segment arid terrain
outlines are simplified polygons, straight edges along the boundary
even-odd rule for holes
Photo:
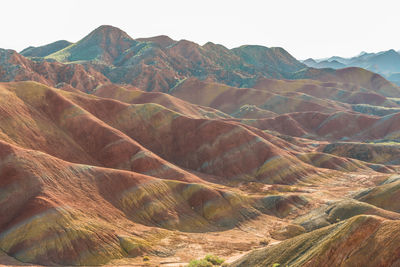
[[[378,74],[359,67],[335,68],[312,68],[297,60],[282,48],[247,45],[232,49],[210,42],[202,45],[186,40],[177,41],[165,36],[135,39],[114,26],[100,26],[76,43],[63,40],[39,47],[29,47],[20,52],[0,48],[0,264],[18,266],[29,265],[186,266],[199,266],[192,261],[212,254],[225,260],[225,266],[380,266],[400,266],[400,87]]]

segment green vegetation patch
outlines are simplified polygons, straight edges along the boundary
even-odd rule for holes
[[[224,262],[226,260],[219,258],[220,257],[214,255],[208,254],[203,259],[195,260],[191,260],[188,266],[189,267],[206,267],[221,266]]]

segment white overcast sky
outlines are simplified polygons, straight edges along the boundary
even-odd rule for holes
[[[320,58],[334,55],[345,56],[354,56],[362,51],[373,52],[391,49],[400,50],[400,0],[365,1],[359,0],[205,0],[198,1],[186,0],[114,0],[110,1],[94,0],[70,0],[66,1],[48,0],[2,0],[0,4],[0,48],[10,48],[18,51],[30,45],[38,46],[62,39],[76,42],[98,26],[106,24],[118,27],[125,31],[133,38],[146,37],[164,34],[176,39],[188,39],[204,45],[208,40],[231,48],[246,44],[257,44],[270,47],[279,46],[284,48],[297,58],[304,59],[309,57]]]

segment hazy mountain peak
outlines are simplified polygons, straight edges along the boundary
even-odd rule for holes
[[[97,61],[107,63],[111,63],[127,49],[138,43],[125,32],[116,27],[107,25],[101,25],[75,44],[69,46],[62,50],[48,56],[61,62],[70,61]]]
[[[316,63],[316,62],[313,58],[309,58],[303,61],[305,64],[305,62]]]
[[[107,25],[102,25],[94,30],[81,40],[80,42],[84,42],[93,41],[97,42],[102,43],[105,45],[115,45],[115,42],[120,41],[125,41],[131,42],[129,41],[134,41],[126,32],[116,27]]]
[[[52,43],[41,46],[35,47],[34,46],[30,46],[21,51],[20,54],[27,57],[44,57],[56,52],[72,44],[71,42],[64,40],[60,40]]]
[[[142,42],[152,42],[157,44],[162,47],[167,47],[177,42],[178,41],[173,40],[173,39],[166,35],[159,35],[157,36],[145,38],[140,38],[136,39],[137,41]]]
[[[122,30],[117,27],[109,25],[101,25],[90,33],[89,35],[92,34],[113,34],[124,35],[128,37],[130,36],[126,33],[126,32]]]
[[[398,53],[393,49],[391,49],[386,51],[385,50],[384,54],[391,55],[398,55]]]

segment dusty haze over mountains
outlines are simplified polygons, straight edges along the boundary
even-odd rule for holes
[[[400,50],[400,40],[396,32],[398,18],[399,2],[395,0],[383,0],[378,2],[373,0],[361,1],[332,0],[324,1],[313,0],[297,1],[273,1],[269,0],[229,1],[225,0],[215,1],[207,0],[190,4],[183,0],[161,1],[157,0],[141,1],[130,1],[118,0],[111,2],[104,0],[88,0],[84,1],[74,0],[62,4],[49,0],[28,1],[24,0],[3,1],[0,21],[3,26],[0,47],[19,51],[30,45],[38,46],[64,39],[75,43],[89,32],[100,25],[109,24],[123,29],[134,38],[167,35],[174,39],[186,39],[201,44],[211,41],[232,48],[247,44],[283,47],[299,59],[322,58],[333,56],[351,57],[363,51],[376,52],[393,49]],[[14,15],[18,9],[18,18]]]
[[[395,47],[387,33],[378,31],[375,41],[353,49],[369,50],[371,44],[384,52],[361,54],[351,58],[325,55],[340,54],[342,39],[358,36],[350,31],[361,23],[358,19],[372,15],[372,5],[365,1],[363,6],[349,4],[345,10],[342,2],[322,4],[312,1],[284,5],[265,1],[203,3],[198,6],[180,2],[157,2],[130,4],[126,1],[69,3],[65,6],[44,1],[33,3],[18,1],[22,14],[28,13],[24,25],[8,21],[4,36],[13,28],[15,39],[1,38],[0,49],[0,264],[12,266],[44,265],[171,266],[209,267],[220,266],[400,266],[400,89],[395,79],[400,72],[398,52],[385,47]],[[315,39],[305,38],[325,24],[327,31],[334,23],[344,34],[325,47],[326,35],[319,35],[321,43],[305,46]],[[385,14],[380,24],[391,23],[393,6]],[[307,55],[302,62],[290,53],[296,49]],[[338,18],[326,22],[326,12]],[[316,47],[323,50],[320,57],[318,52],[307,54]],[[350,15],[354,24],[344,27]],[[311,21],[317,26],[303,29]],[[130,29],[147,33],[134,35]],[[368,22],[373,32],[377,24]],[[8,11],[16,5],[8,3]],[[385,7],[383,1],[376,11]],[[144,12],[153,7],[154,13]]]
[[[400,55],[399,51],[391,49],[387,51],[383,51],[376,53],[372,53],[362,52],[358,55],[350,58],[346,58],[335,56],[329,58],[323,59],[317,59],[315,60],[311,58],[303,61],[307,66],[317,68],[329,68],[338,69],[348,67],[361,67],[380,74],[387,78],[390,81],[399,85],[400,83]]]

